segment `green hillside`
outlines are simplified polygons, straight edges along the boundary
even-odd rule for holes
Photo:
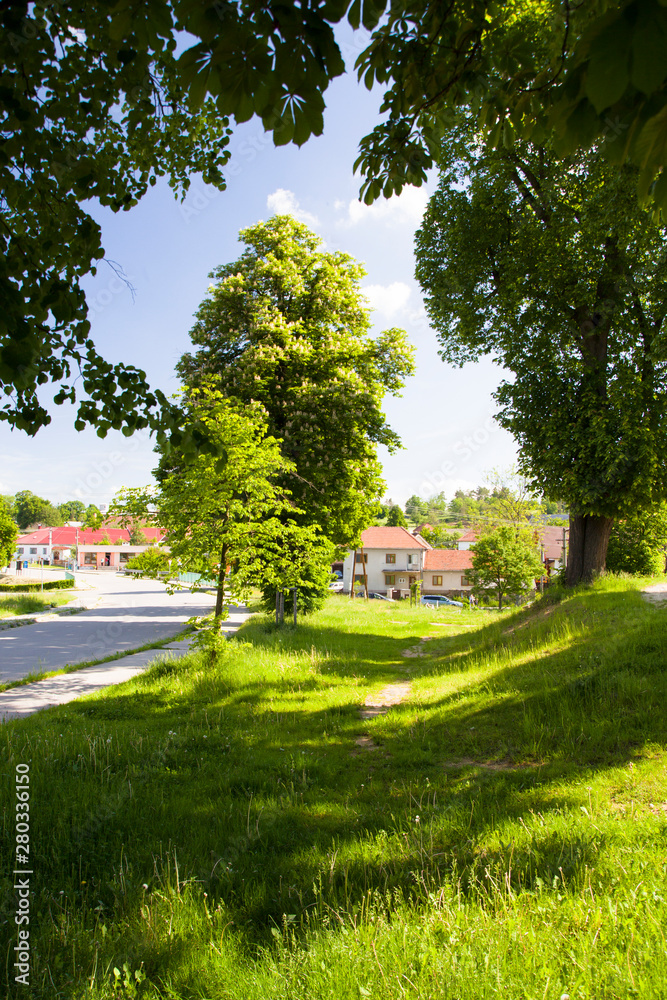
[[[292,632],[256,618],[213,664],[200,655],[156,666],[132,683],[0,728],[3,782],[2,945],[9,957],[16,942],[12,884],[16,763],[30,764],[31,987],[15,985],[10,958],[2,975],[10,997],[147,997],[228,1000],[403,998],[548,1000],[561,998],[664,998],[667,963],[667,605],[649,604],[639,592],[648,581],[607,577],[589,589],[541,600],[528,610],[503,613],[429,609],[332,597],[323,611]],[[382,715],[379,705],[398,702]]]

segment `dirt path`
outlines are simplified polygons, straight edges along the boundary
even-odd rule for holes
[[[646,587],[641,593],[643,598],[650,603],[653,604],[659,605],[667,602],[667,583],[658,583]]]
[[[375,695],[368,695],[363,706],[358,709],[360,719],[367,720],[387,713],[390,708],[405,701],[409,696],[411,689],[411,681],[391,683]],[[354,740],[357,747],[367,750],[377,750],[378,746],[369,735],[361,735]]]

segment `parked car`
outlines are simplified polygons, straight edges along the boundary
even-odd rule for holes
[[[371,592],[369,591],[368,595],[369,599],[378,599],[391,602],[393,601],[393,599],[377,592]],[[364,590],[358,590],[355,596],[359,598],[364,598],[365,594]]]
[[[344,585],[342,579],[335,579],[329,586],[329,590],[335,593],[342,593]]]
[[[464,606],[462,602],[456,601],[449,598],[444,595],[426,595],[421,597],[420,603],[425,606],[438,607],[451,606],[460,607]]]

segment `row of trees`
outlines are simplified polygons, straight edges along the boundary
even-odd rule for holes
[[[68,521],[81,521],[85,527],[96,530],[102,524],[103,516],[97,507],[91,504],[87,505],[79,500],[71,500],[56,504],[35,494],[28,490],[22,490],[11,496],[2,496],[5,508],[14,521],[19,530],[23,532],[30,527],[39,524],[46,526],[61,526]]]

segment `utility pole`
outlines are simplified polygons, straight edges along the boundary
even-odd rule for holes
[[[362,564],[364,580],[365,594],[365,599],[368,600],[368,586],[366,566],[366,558],[364,552],[363,545],[362,543],[361,552]]]
[[[353,553],[352,567],[351,570],[350,593],[350,599],[354,599],[354,585],[355,581],[356,559],[357,551],[356,546]]]

